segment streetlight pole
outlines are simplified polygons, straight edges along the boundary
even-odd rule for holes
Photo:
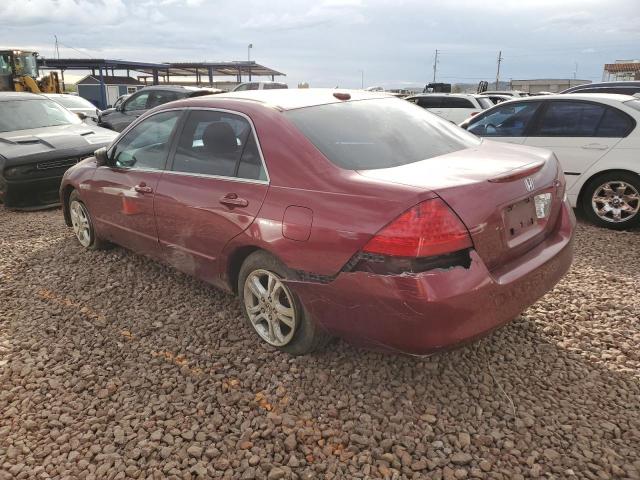
[[[251,43],[249,43],[247,48],[248,54],[248,62],[250,62],[250,54],[252,47],[253,49],[253,44]],[[250,65],[248,66],[249,70],[249,81],[251,81],[252,80],[251,75],[251,67]]]

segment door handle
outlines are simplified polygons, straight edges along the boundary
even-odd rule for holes
[[[220,199],[220,203],[227,206],[232,208],[235,207],[247,207],[249,203],[246,199],[240,198],[234,193],[229,193]]]
[[[594,143],[590,144],[584,145],[580,148],[584,149],[593,150],[607,150],[609,147],[606,145],[605,145]]]
[[[142,182],[141,183],[135,186],[134,189],[136,192],[144,194],[147,193],[153,193],[153,189],[145,184],[146,183]]]

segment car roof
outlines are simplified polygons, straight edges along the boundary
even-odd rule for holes
[[[367,92],[363,90],[358,90],[319,88],[303,89],[283,89],[261,90],[250,90],[224,93],[215,95],[210,99],[217,101],[228,98],[229,99],[251,101],[264,104],[282,110],[289,110],[301,108],[348,101],[389,98],[395,98],[393,95],[381,92]],[[333,95],[337,93],[344,94],[350,94],[350,100],[341,100]],[[206,96],[193,99],[199,103],[206,101],[210,97]]]
[[[42,95],[25,92],[0,92],[0,101],[19,100],[29,100],[42,99],[43,97]]]
[[[561,100],[565,101],[584,100],[610,102],[625,102],[638,97],[620,94],[600,93],[572,93],[570,96],[566,94],[541,95],[537,96],[521,97],[515,97],[510,101],[529,101],[552,100]]]
[[[219,90],[212,87],[183,86],[181,85],[150,85],[142,88],[138,91],[144,90],[155,89],[165,90],[185,91],[208,91]]]

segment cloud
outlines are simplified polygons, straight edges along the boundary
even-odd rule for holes
[[[127,15],[127,9],[123,0],[1,0],[0,5],[0,18],[5,29],[9,24],[20,25],[41,25],[45,23],[55,23],[91,25],[95,26],[98,18],[101,25],[117,23]]]

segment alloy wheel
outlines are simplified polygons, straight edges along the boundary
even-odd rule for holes
[[[596,188],[592,197],[592,207],[597,216],[604,221],[614,223],[618,223],[625,222],[637,215],[640,210],[640,195],[637,189],[632,185],[623,181],[609,181]]]
[[[286,346],[294,336],[297,323],[296,312],[290,291],[282,282],[280,277],[274,273],[263,269],[259,269],[250,273],[245,280],[244,289],[244,301],[246,310],[252,325],[261,338],[271,345],[277,347]]]
[[[91,228],[88,213],[85,206],[80,202],[76,200],[73,200],[70,205],[70,214],[73,230],[78,240],[83,247],[89,247],[91,243]]]

